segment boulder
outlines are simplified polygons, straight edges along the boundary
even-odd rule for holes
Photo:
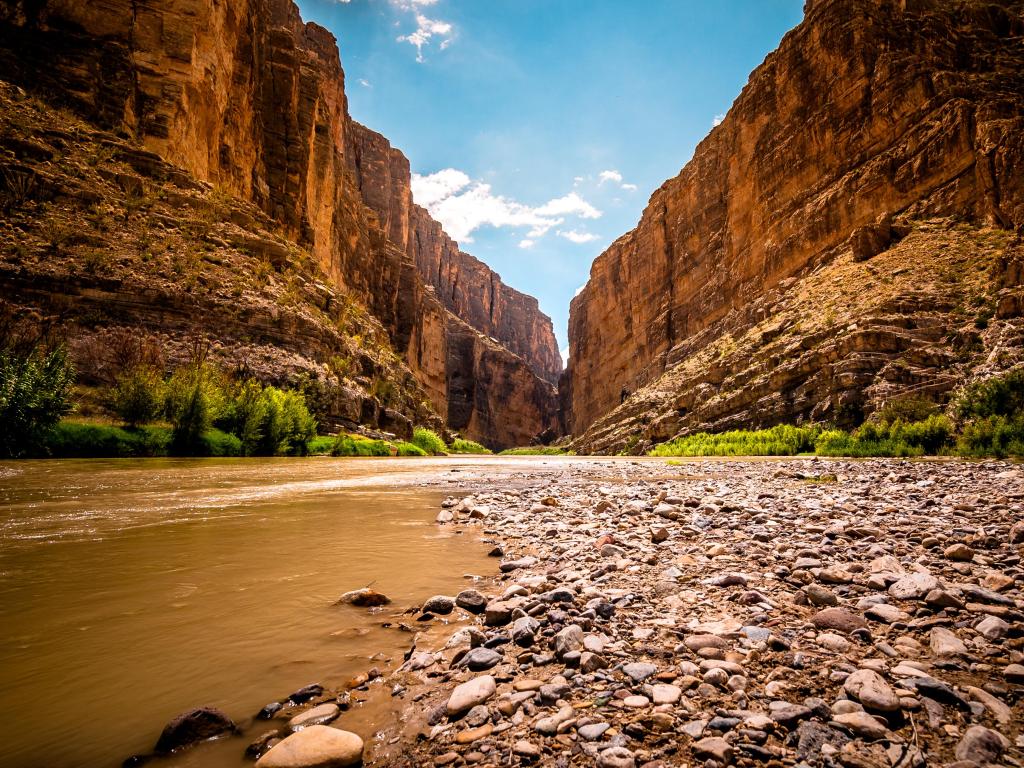
[[[361,764],[364,746],[363,741],[359,736],[353,733],[323,725],[312,725],[287,737],[272,748],[256,762],[256,768],[344,768]]]

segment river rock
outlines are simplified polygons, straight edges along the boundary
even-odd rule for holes
[[[524,648],[533,645],[537,633],[540,627],[539,623],[532,617],[528,616],[524,616],[514,621],[511,631],[511,636],[514,643],[519,646]]]
[[[478,647],[472,649],[465,654],[459,663],[472,671],[483,671],[492,668],[501,662],[503,658],[502,654],[492,649],[485,647]]]
[[[695,742],[691,745],[695,755],[700,758],[716,760],[720,763],[727,764],[731,761],[734,752],[734,748],[727,740],[717,737],[708,737]]]
[[[470,680],[457,686],[450,696],[446,705],[447,714],[451,717],[464,713],[473,707],[490,699],[496,691],[496,683],[494,677],[490,675],[483,675]]]
[[[949,630],[943,627],[933,627],[930,633],[930,645],[932,653],[938,657],[945,657],[966,654],[967,650],[966,646],[960,638]]]
[[[435,595],[427,600],[423,605],[421,609],[423,613],[430,613],[440,615],[446,615],[452,613],[456,604],[454,599],[450,597],[442,595]]]
[[[900,710],[900,701],[888,683],[875,671],[868,669],[860,669],[850,675],[844,683],[844,689],[848,695],[860,702],[866,708],[884,712],[892,712]]]
[[[487,604],[487,598],[481,593],[474,589],[468,589],[459,592],[455,599],[456,605],[466,611],[476,614],[482,613],[485,609]]]
[[[319,725],[328,723],[337,718],[340,713],[340,708],[334,703],[328,702],[298,714],[291,718],[288,723],[289,730],[298,731],[304,728],[314,725]]]
[[[578,651],[583,648],[584,633],[581,627],[574,624],[565,627],[555,635],[552,641],[552,648],[556,656],[560,659],[570,652],[574,651]]]
[[[624,747],[616,746],[604,750],[598,755],[597,764],[597,768],[634,768],[635,764],[634,754]]]
[[[829,629],[849,634],[858,629],[867,628],[867,623],[863,618],[844,609],[836,607],[823,609],[811,618],[812,624],[819,629]]]
[[[958,760],[969,760],[979,765],[985,765],[997,762],[1009,744],[1007,740],[998,732],[981,726],[976,725],[969,727],[955,749],[955,755]]]
[[[933,590],[941,588],[939,580],[930,573],[919,571],[904,576],[890,586],[888,591],[891,596],[901,600],[920,599]]]
[[[622,671],[631,679],[636,683],[640,683],[657,673],[657,668],[654,664],[639,662],[625,664]]]
[[[236,724],[223,712],[217,708],[204,707],[194,709],[178,715],[165,726],[155,746],[155,751],[159,753],[169,753],[236,730]]]
[[[392,603],[389,597],[383,594],[368,588],[364,588],[344,593],[339,599],[336,604],[346,604],[361,607],[378,607]]]
[[[257,761],[256,768],[344,768],[361,764],[364,746],[363,741],[357,734],[323,725],[312,725],[289,736],[273,747]]]
[[[878,740],[886,737],[889,732],[887,727],[877,718],[863,711],[852,712],[834,715],[833,720],[847,728],[857,736],[871,740]]]

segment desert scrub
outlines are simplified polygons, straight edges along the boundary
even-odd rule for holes
[[[816,427],[801,427],[782,425],[762,430],[736,430],[720,433],[699,432],[657,446],[647,455],[656,456],[787,456],[813,452],[820,429]]]
[[[555,446],[526,446],[506,449],[501,451],[498,455],[543,455],[547,456],[572,455],[572,453],[563,448]]]
[[[414,431],[411,442],[428,454],[435,455],[442,455],[446,453],[446,446],[444,442],[438,434],[432,430],[422,427],[417,427]]]
[[[448,448],[448,452],[456,454],[491,454],[492,451],[479,443],[474,441],[460,438],[455,438]]]
[[[1024,456],[1024,368],[1018,368],[1001,375],[973,383],[960,391],[953,404],[953,413],[961,422],[961,432],[957,442],[957,453],[967,456]]]

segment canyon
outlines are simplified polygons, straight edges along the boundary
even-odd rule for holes
[[[434,423],[496,447],[525,444],[557,432],[556,382],[562,367],[550,322],[533,299],[505,285],[494,271],[459,249],[427,212],[411,203],[409,163],[386,139],[350,119],[338,47],[328,30],[303,21],[291,0],[193,0],[165,5],[108,0],[95,3],[7,3],[0,12],[0,60],[6,73],[3,169],[5,208],[1,294],[18,312],[58,318],[87,377],[101,366],[80,352],[109,345],[110,333],[140,327],[159,337],[170,358],[183,356],[195,334],[209,336],[224,365],[245,366],[264,379],[283,382],[300,374],[318,381],[331,418],[339,425],[379,427],[407,435],[414,423]],[[165,248],[157,257],[150,251],[154,226]],[[252,273],[265,273],[259,285],[240,285]],[[55,239],[53,229],[75,230]]]
[[[615,241],[593,264],[587,285],[571,303],[569,363],[561,385],[564,426],[580,452],[638,452],[678,434],[808,420],[850,426],[890,399],[917,395],[940,401],[967,378],[1021,359],[1021,228],[1024,224],[1024,8],[1020,2],[953,3],[882,0],[817,0],[805,4],[805,18],[757,68],[722,122],[700,143],[681,173],[654,192],[636,228]]]

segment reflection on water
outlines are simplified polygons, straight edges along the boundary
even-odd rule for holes
[[[313,681],[339,682],[409,648],[411,635],[381,626],[391,615],[436,593],[452,594],[464,586],[463,574],[493,572],[483,547],[431,524],[444,491],[419,487],[426,473],[447,472],[451,466],[424,460],[154,460],[130,461],[51,461],[0,464],[0,709],[4,712],[0,766],[114,766],[129,754],[150,749],[164,721],[196,705],[216,705],[241,720],[268,702]],[[340,593],[370,584],[395,599],[395,610],[375,616],[366,611],[331,605]],[[241,765],[242,741],[227,750],[203,749],[183,761],[189,765]]]

